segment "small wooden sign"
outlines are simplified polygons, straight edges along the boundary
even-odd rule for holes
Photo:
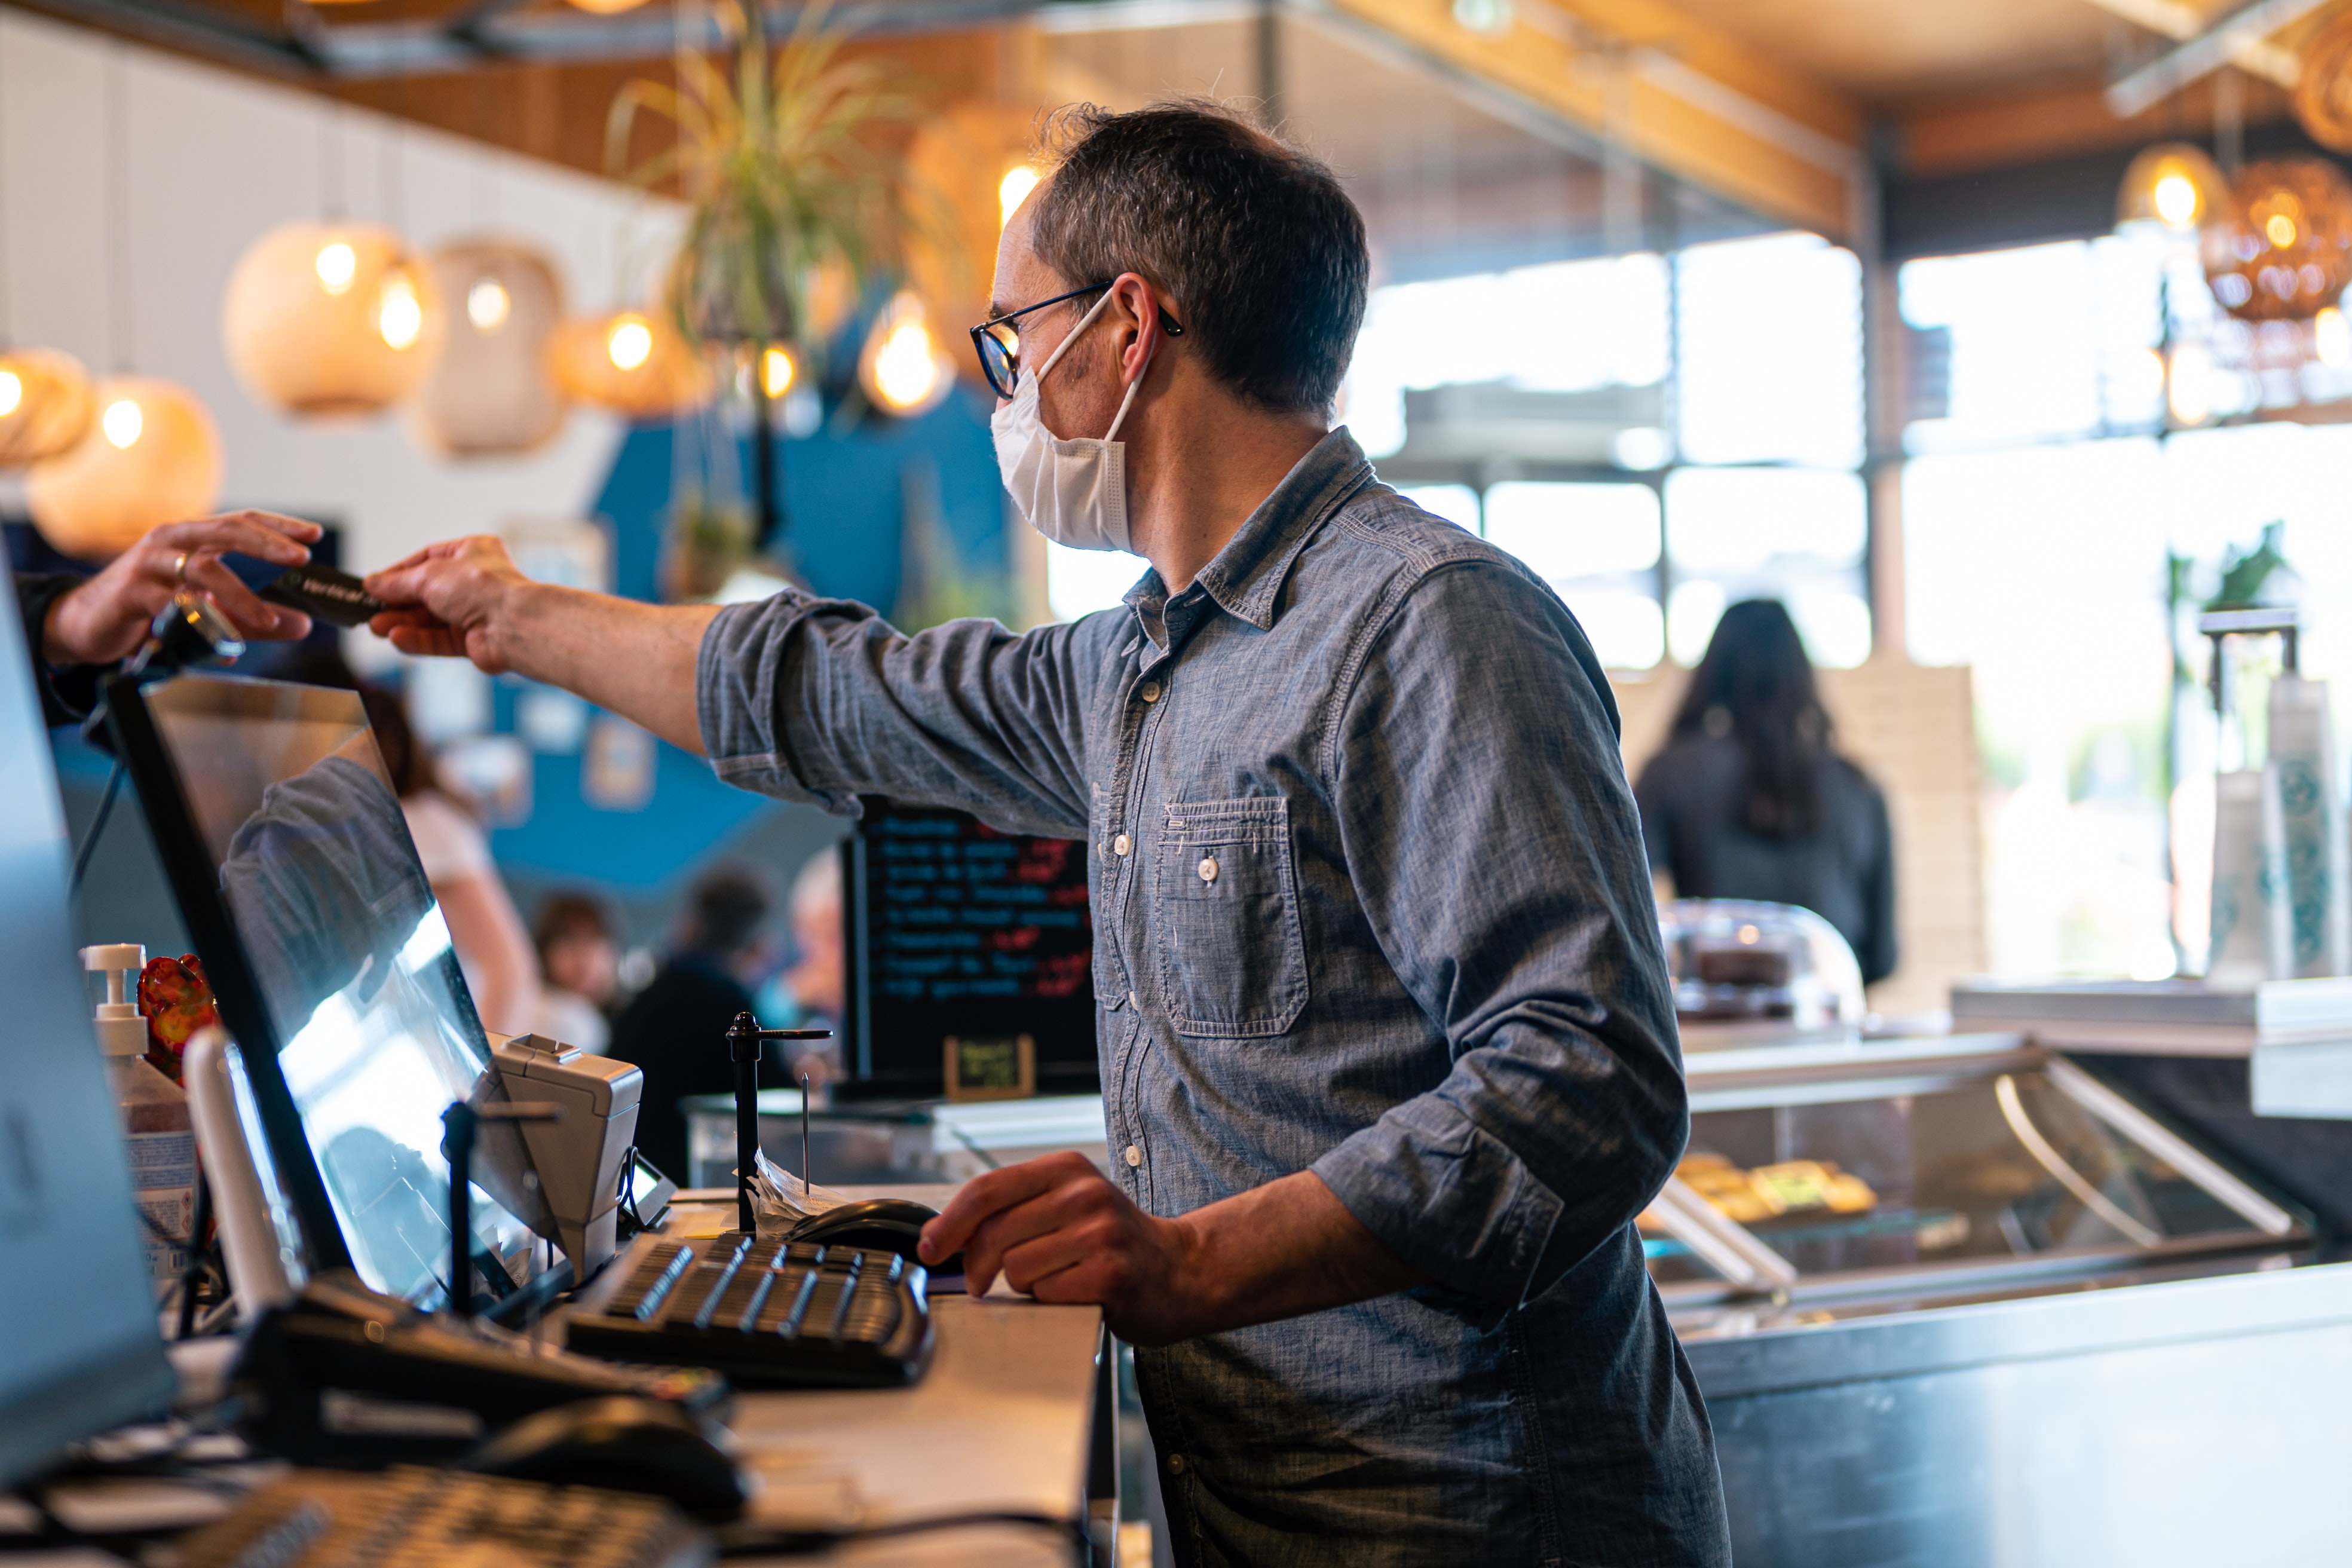
[[[1034,1037],[1025,1033],[1015,1036],[965,1037],[947,1036],[942,1042],[945,1098],[953,1102],[1010,1100],[1032,1097],[1035,1092],[1035,1048]]]

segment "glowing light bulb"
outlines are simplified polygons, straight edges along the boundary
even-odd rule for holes
[[[1002,226],[1009,224],[1011,218],[1040,182],[1041,176],[1034,167],[1024,163],[1015,165],[1003,175],[998,191]]]
[[[140,440],[144,424],[142,410],[134,399],[123,398],[110,404],[101,416],[101,427],[108,441],[118,449],[127,450]]]
[[[467,314],[471,324],[479,331],[486,333],[494,331],[505,322],[511,311],[511,300],[508,290],[496,279],[483,278],[471,286],[467,297]]]
[[[929,327],[918,318],[901,321],[890,330],[874,361],[874,377],[877,389],[885,403],[896,409],[912,408],[926,401],[939,383],[940,368]]]
[[[2330,306],[2318,311],[2313,321],[2315,356],[2322,363],[2333,369],[2340,369],[2352,365],[2352,322],[2339,307]]]
[[[421,334],[425,317],[414,283],[404,275],[396,274],[385,281],[379,297],[378,331],[387,345],[398,352],[415,345]]]
[[[608,332],[606,342],[607,355],[614,366],[625,371],[636,369],[647,361],[653,350],[653,338],[649,326],[643,319],[628,313],[616,321]]]
[[[2191,226],[2197,216],[2200,204],[2198,190],[2193,181],[2185,174],[2176,173],[2164,175],[2156,184],[2153,193],[2153,204],[2159,218],[2167,225],[2175,228],[2186,228]]]
[[[341,296],[350,289],[355,279],[357,259],[353,247],[348,243],[336,241],[320,247],[314,259],[314,269],[323,289],[331,296]]]
[[[772,400],[782,397],[793,383],[796,368],[789,353],[781,346],[772,346],[765,350],[761,357],[761,381],[766,396]]]
[[[2269,217],[2264,226],[2264,232],[2273,247],[2281,249],[2289,248],[2294,244],[2298,230],[2293,219],[2281,213]]]
[[[23,384],[21,377],[14,372],[0,371],[0,417],[14,415],[21,405],[23,395]]]

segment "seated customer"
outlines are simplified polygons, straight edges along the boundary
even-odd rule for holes
[[[838,1028],[844,1016],[846,983],[843,899],[838,850],[830,847],[809,858],[794,879],[787,903],[793,958],[757,989],[758,1012],[764,1026],[787,1028]],[[821,1089],[843,1077],[840,1039],[785,1042],[785,1078],[796,1085],[806,1076],[812,1088]]]
[[[617,989],[618,948],[602,902],[583,893],[554,894],[541,906],[533,936],[541,976],[535,1031],[601,1056],[606,1050],[612,1032],[606,1010]]]
[[[396,789],[413,843],[446,923],[480,1021],[491,1032],[509,1036],[530,1032],[538,1016],[538,968],[528,931],[493,861],[487,837],[474,816],[442,789],[429,752],[414,732],[401,695],[384,688],[363,684],[359,689],[384,763]]]
[[[1690,681],[1666,745],[1644,768],[1635,790],[1651,865],[1681,898],[1758,900],[1801,906],[1825,918],[1852,945],[1866,984],[1886,977],[1897,963],[1893,853],[1886,804],[1876,785],[1834,749],[1832,730],[1797,629],[1780,603],[1754,599],[1727,608]]]
[[[753,875],[745,868],[722,867],[706,874],[689,892],[675,950],[652,980],[620,1016],[614,1027],[610,1055],[640,1068],[645,1075],[637,1134],[638,1149],[663,1173],[684,1184],[688,1176],[687,1125],[677,1101],[688,1096],[731,1092],[734,1079],[724,1034],[738,1013],[755,1010],[747,982],[761,968],[761,928],[770,911],[769,895]],[[782,1082],[782,1066],[770,1063],[761,1073],[763,1081]]]

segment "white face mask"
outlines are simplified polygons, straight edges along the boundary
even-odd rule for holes
[[[1149,368],[1149,361],[1129,385],[1108,431],[1100,438],[1058,438],[1044,425],[1039,409],[1039,384],[1108,305],[1113,296],[1108,290],[1041,367],[1020,380],[1014,397],[992,416],[992,438],[1003,480],[1023,517],[1048,540],[1074,549],[1133,552],[1125,497],[1124,445],[1115,439]]]

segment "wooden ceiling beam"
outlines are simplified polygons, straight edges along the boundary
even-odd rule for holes
[[[1859,105],[1832,89],[1757,59],[1753,53],[1653,0],[1519,0],[1496,32],[1475,32],[1455,21],[1450,0],[1299,0],[1299,10],[1377,29],[1418,58],[1486,85],[1530,112],[1552,118],[1599,144],[1618,146],[1645,163],[1778,221],[1847,241],[1867,222],[1869,170],[1861,144],[1864,117]]]

